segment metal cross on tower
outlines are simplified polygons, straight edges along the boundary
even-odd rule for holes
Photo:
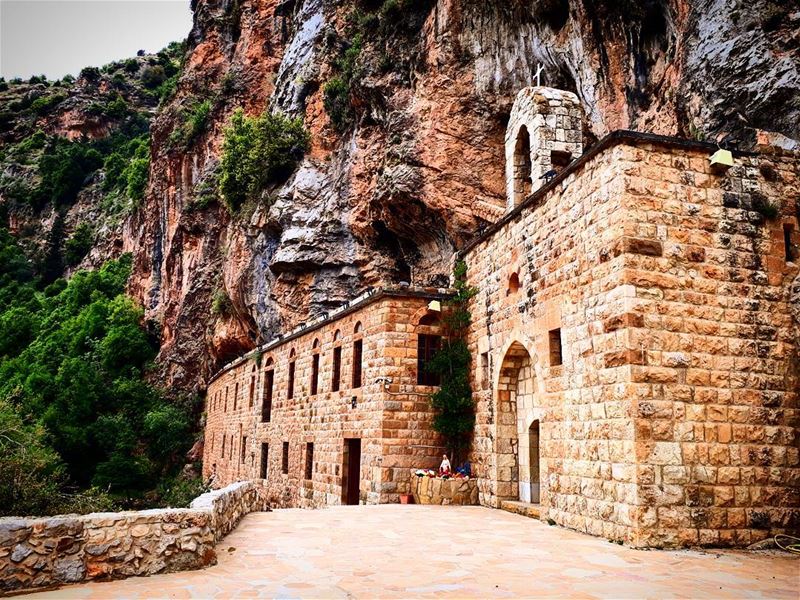
[[[542,64],[541,63],[537,63],[537,69],[535,75],[536,81],[536,85],[537,87],[541,85],[540,77],[544,70],[544,68]]]

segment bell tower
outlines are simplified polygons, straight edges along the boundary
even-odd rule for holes
[[[542,86],[523,88],[516,97],[509,120],[505,140],[507,210],[511,210],[546,182],[545,175],[554,171],[559,172],[582,154],[582,128],[583,112],[577,96],[570,92]]]

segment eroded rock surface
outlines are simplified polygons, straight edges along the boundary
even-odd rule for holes
[[[799,138],[798,8],[770,1],[664,0],[630,3],[555,0],[536,4],[493,0],[443,0],[414,3],[416,30],[384,39],[371,35],[363,45],[358,82],[351,99],[356,111],[353,125],[337,131],[323,108],[323,85],[337,73],[336,63],[353,8],[374,12],[381,3],[319,0],[261,0],[245,3],[197,0],[187,65],[177,96],[155,121],[151,180],[144,208],[126,224],[125,247],[137,255],[131,288],[163,330],[160,362],[165,380],[179,387],[199,387],[222,362],[379,282],[408,280],[417,285],[440,284],[447,279],[452,251],[501,214],[505,203],[503,135],[515,92],[533,82],[537,63],[545,66],[543,83],[575,92],[586,109],[585,146],[614,129],[624,128],[734,142],[752,147],[764,129],[789,141]],[[266,108],[304,117],[313,146],[296,173],[286,183],[265,192],[265,199],[232,218],[217,202],[201,208],[194,204],[200,185],[211,177],[220,153],[224,123],[239,105],[252,115]],[[208,130],[186,149],[171,148],[168,137],[180,121],[179,111],[198,98],[216,97]],[[220,315],[211,310],[215,292],[230,298],[230,310]]]

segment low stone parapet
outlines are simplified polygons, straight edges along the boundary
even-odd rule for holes
[[[215,543],[236,526],[240,519],[249,512],[266,509],[265,496],[260,485],[253,482],[238,482],[226,488],[205,494],[194,500],[189,509],[161,509],[34,518],[0,518],[0,593],[14,593],[97,579],[114,579],[174,571],[197,569],[216,563]]]
[[[412,476],[412,491],[415,503],[432,505],[478,505],[478,494],[477,479],[452,478],[446,479],[437,477],[417,476]]]
[[[251,512],[265,510],[268,505],[265,488],[261,485],[249,481],[234,483],[222,489],[209,492],[202,495],[192,501],[189,508],[210,513],[212,520],[211,527],[217,542],[234,529],[243,516]]]

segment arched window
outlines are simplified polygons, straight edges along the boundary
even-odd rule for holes
[[[310,394],[315,396],[318,392],[320,357],[320,344],[319,339],[315,339],[313,343],[312,352],[312,364],[310,386]]]
[[[522,125],[518,131],[514,152],[514,162],[513,166],[514,178],[514,192],[515,194],[514,205],[520,204],[531,193],[532,187],[532,172],[531,149],[530,135],[526,126]]]
[[[331,384],[331,390],[335,392],[339,391],[341,382],[341,357],[342,359],[341,333],[339,329],[334,334],[333,341],[334,345],[333,354]]]
[[[249,391],[249,408],[253,407],[256,385],[257,373],[257,369],[256,364],[252,364]]]
[[[290,352],[287,382],[287,399],[291,399],[294,397],[296,356],[296,352],[293,348]]]
[[[356,323],[354,330],[353,353],[352,363],[353,365],[352,374],[352,388],[360,388],[362,384],[362,371],[363,349],[363,338],[361,321]]]
[[[265,368],[263,388],[262,409],[262,422],[270,422],[271,418],[274,378],[274,362],[272,357],[269,357],[266,362]]]
[[[518,274],[514,271],[509,278],[507,290],[507,295],[515,294],[519,291],[520,283]]]

